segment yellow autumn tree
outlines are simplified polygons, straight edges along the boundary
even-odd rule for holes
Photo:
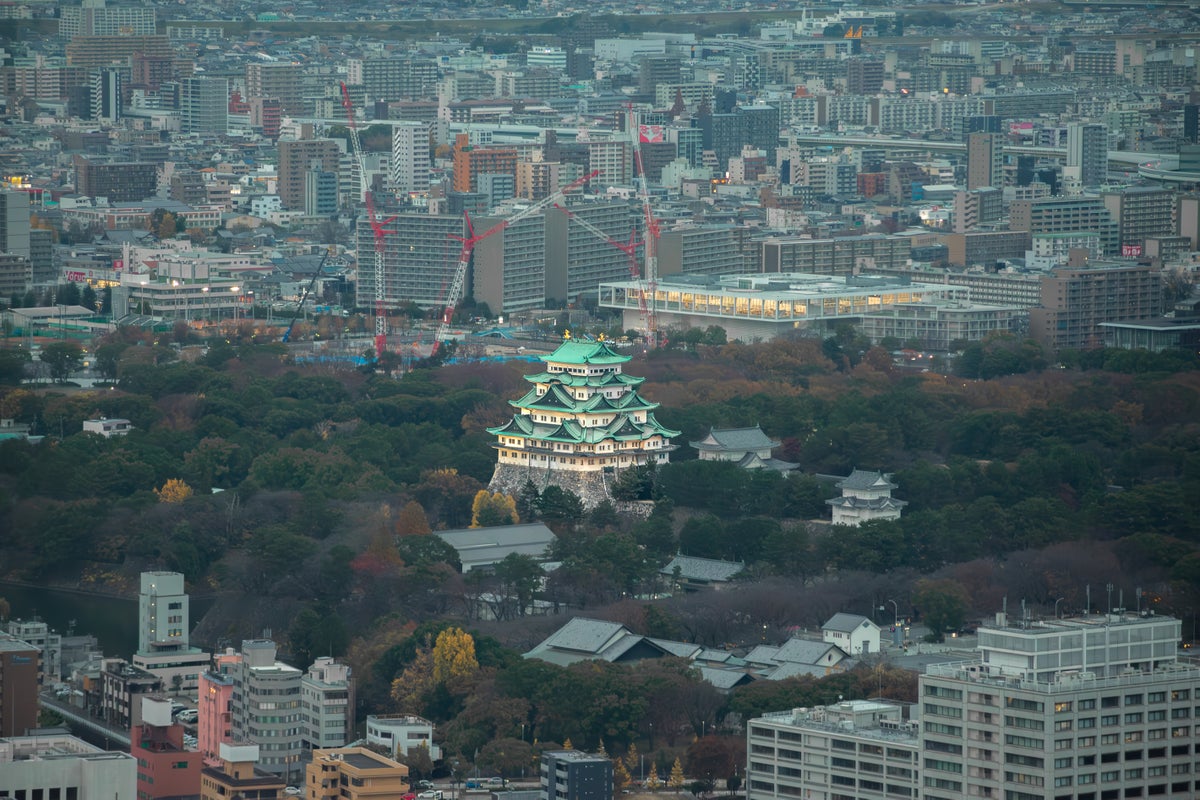
[[[685,780],[683,769],[680,759],[677,757],[673,765],[667,782],[667,786],[674,791],[678,792],[682,790],[684,786]]]
[[[568,751],[573,750],[573,745],[569,737],[564,740],[563,749]]]
[[[657,791],[664,785],[658,776],[656,764],[652,762],[650,772],[645,782],[645,787],[653,792]]]
[[[618,794],[630,784],[631,780],[631,775],[624,762],[621,758],[614,759],[613,780],[614,794]]]
[[[418,713],[424,708],[425,698],[434,688],[436,684],[433,677],[433,656],[428,647],[419,647],[415,657],[403,671],[393,680],[390,693],[399,710],[406,713]]]
[[[181,503],[193,495],[193,489],[184,481],[177,479],[168,479],[161,488],[154,490],[157,495],[160,503]]]
[[[478,671],[479,665],[476,657],[473,637],[459,628],[448,628],[438,634],[432,653],[432,676],[435,684],[443,684],[471,677]]]
[[[626,767],[631,773],[639,768],[639,753],[635,743],[631,743],[624,758]]]
[[[516,524],[519,519],[514,498],[499,492],[491,493],[484,489],[480,489],[475,495],[472,506],[472,528],[500,526]]]

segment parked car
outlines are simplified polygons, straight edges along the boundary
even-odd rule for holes
[[[430,789],[434,788],[434,784],[428,780],[421,780],[416,783],[418,788],[423,789]]]
[[[443,791],[431,789],[429,790],[423,791],[418,794],[418,800],[443,800]]]
[[[181,722],[189,724],[197,722],[198,718],[198,709],[184,709],[176,714],[176,719]]]

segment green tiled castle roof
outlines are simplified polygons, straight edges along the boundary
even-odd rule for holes
[[[570,340],[562,343],[554,352],[549,355],[540,357],[545,363],[559,363],[573,365],[605,365],[620,364],[631,360],[630,356],[622,355],[614,351],[604,342],[593,342]]]

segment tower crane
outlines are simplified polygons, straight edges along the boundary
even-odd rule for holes
[[[316,282],[321,273],[328,258],[333,248],[327,248],[324,253],[307,287],[301,297],[298,303],[286,330],[282,337],[282,343],[288,343],[297,319],[300,315],[303,307],[306,301],[312,292]]]
[[[446,337],[456,306],[464,295],[468,268],[475,245],[500,231],[556,202],[562,195],[582,186],[601,173],[598,169],[564,185],[543,199],[502,220],[483,232],[476,234],[468,213],[464,212],[466,236],[450,236],[462,244],[457,265],[445,299],[445,307],[435,335],[432,347],[432,354],[436,355]]]
[[[555,204],[572,221],[577,223],[586,230],[624,253],[628,259],[631,280],[638,282],[641,276],[641,269],[636,252],[645,243],[636,238],[636,230],[631,231],[628,242],[622,242],[611,237],[601,229],[573,212],[567,207]],[[640,311],[649,326],[649,310],[644,291],[638,291],[638,298]]]
[[[659,345],[659,339],[655,303],[657,284],[657,249],[661,231],[660,222],[653,214],[640,147],[640,131],[632,104],[628,108],[628,122],[635,165],[638,175],[638,192],[642,205],[643,222],[645,226],[644,275],[644,286],[641,303],[645,308],[647,323],[647,347],[653,349]],[[648,292],[649,298],[644,298]]]
[[[386,229],[386,225],[396,219],[395,215],[383,220],[378,219],[374,205],[373,193],[366,180],[366,166],[351,98],[346,83],[340,83],[342,95],[342,103],[347,116],[353,153],[359,172],[359,177],[362,186],[368,221],[371,227],[374,241],[375,346],[375,356],[377,361],[381,359],[386,347],[387,322],[384,307],[384,258],[387,234],[395,232]]]

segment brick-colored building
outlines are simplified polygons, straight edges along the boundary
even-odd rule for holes
[[[176,797],[193,796],[199,793],[202,755],[199,751],[185,749],[183,740],[184,732],[183,725],[172,720],[170,702],[164,698],[142,698],[142,723],[131,729],[131,754],[138,762],[137,789],[139,800],[163,800]]]
[[[0,738],[25,735],[26,731],[37,727],[38,709],[38,680],[40,653],[35,646],[13,638],[0,638]]]
[[[401,797],[409,791],[408,767],[362,747],[333,748],[314,751],[313,759],[306,767],[306,787],[308,800],[364,800],[368,798]]]
[[[1098,326],[1105,322],[1154,318],[1162,313],[1161,277],[1159,269],[1142,265],[1112,265],[1084,268],[1058,268],[1041,281],[1040,305],[1030,309],[1030,332],[1044,347],[1055,352],[1065,349],[1094,349],[1104,345],[1104,331]]]
[[[305,206],[306,178],[307,173],[314,170],[337,173],[339,164],[340,152],[337,142],[331,139],[307,139],[278,141],[278,193],[285,208],[293,210],[302,210]]]
[[[516,150],[496,147],[479,147],[471,145],[467,134],[457,134],[453,151],[453,192],[471,192],[477,190],[476,184],[477,176],[481,174],[506,174],[515,176],[518,154]]]

